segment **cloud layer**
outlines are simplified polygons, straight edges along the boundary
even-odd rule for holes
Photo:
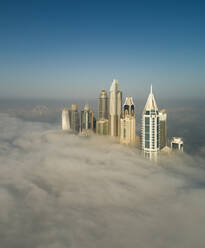
[[[120,145],[110,140],[95,136],[89,138],[79,137],[60,131],[56,126],[44,123],[25,122],[16,118],[12,118],[5,114],[0,114],[0,233],[1,247],[8,248],[56,248],[81,247],[86,248],[103,247],[122,248],[127,247],[132,248],[165,248],[179,247],[183,248],[204,247],[204,236],[205,222],[204,218],[205,198],[205,159],[198,157],[191,157],[185,154],[180,156],[161,157],[159,164],[154,164],[144,158],[135,150]]]

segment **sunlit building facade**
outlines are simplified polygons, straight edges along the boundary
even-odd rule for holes
[[[121,144],[131,145],[135,145],[136,141],[136,125],[135,108],[134,103],[132,97],[126,97],[125,103],[124,103],[123,107],[123,111],[121,121],[120,141]]]
[[[99,135],[108,135],[108,125],[109,127],[108,123],[108,119],[102,119],[97,121],[96,122],[96,133]]]
[[[70,110],[68,108],[64,108],[62,111],[62,130],[66,131],[71,129],[71,119]]]
[[[118,81],[114,79],[111,86],[109,94],[109,135],[115,137],[120,137],[120,121],[121,117],[122,101],[122,93],[120,89]]]

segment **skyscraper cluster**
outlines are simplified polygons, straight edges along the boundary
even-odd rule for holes
[[[96,122],[94,114],[90,109],[88,104],[86,104],[80,115],[79,113],[77,104],[72,104],[71,109],[65,108],[62,112],[62,130],[71,130],[75,133],[80,133],[83,135],[89,135],[89,133],[94,132],[98,135],[108,135],[119,140],[119,143],[134,146],[139,146],[139,140],[136,135],[136,122],[135,107],[133,98],[129,96],[125,98],[124,104],[122,106],[122,92],[120,89],[119,82],[114,79],[110,88],[109,93],[104,89],[100,92],[98,104],[98,118]],[[142,122],[141,129],[140,146],[146,157],[150,157],[162,150],[166,151],[170,149],[168,146],[167,131],[167,114],[165,108],[159,111],[157,105],[151,86],[149,95],[142,114]],[[171,139],[171,149],[183,151],[183,140],[177,136]]]
[[[67,131],[71,131],[76,134],[77,134],[80,132],[85,135],[86,135],[90,134],[88,133],[95,130],[95,119],[94,114],[90,109],[88,104],[86,104],[84,108],[79,115],[78,106],[77,104],[72,104],[71,109],[67,108],[64,108],[62,111],[62,130]]]

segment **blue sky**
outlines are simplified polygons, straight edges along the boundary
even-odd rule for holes
[[[205,5],[202,1],[75,1],[54,1],[50,0],[10,1],[0,1],[0,98],[19,98],[95,98],[102,88],[108,89],[113,78],[117,78],[125,95],[132,95],[136,97],[142,97],[147,95],[149,90],[149,83],[153,84],[155,94],[160,97],[175,98],[204,98],[205,86],[205,75],[204,71],[205,65],[205,19],[204,15]]]

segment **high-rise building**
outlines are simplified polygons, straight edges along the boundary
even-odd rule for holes
[[[120,120],[121,116],[122,100],[122,93],[120,90],[119,84],[117,80],[113,80],[110,90],[109,97],[109,132],[110,136],[120,136]]]
[[[183,152],[184,143],[181,137],[173,137],[171,141],[171,147],[172,151],[179,151]]]
[[[100,119],[102,120],[98,120],[96,123],[96,133],[99,135],[108,135],[108,119]]]
[[[106,90],[101,90],[99,98],[98,109],[98,121],[96,121],[96,133],[99,135],[108,135],[108,123],[109,125],[108,118],[108,98]]]
[[[71,128],[71,123],[70,114],[70,110],[68,108],[64,108],[62,111],[62,130],[70,130]]]
[[[85,132],[86,134],[89,130],[93,130],[93,117],[94,119],[93,113],[90,109],[88,104],[86,104],[84,108],[81,112],[81,132]]]
[[[71,111],[71,129],[76,133],[80,132],[79,131],[79,125],[80,127],[79,123],[79,119],[78,106],[77,104],[72,104]]]
[[[142,116],[142,149],[146,152],[155,152],[159,151],[160,147],[160,135],[159,118],[159,114],[158,109],[152,90],[152,84],[150,90],[150,91]]]
[[[108,119],[108,100],[107,91],[105,90],[101,90],[99,98],[98,111],[98,120],[104,119]]]
[[[126,97],[125,103],[124,103],[123,107],[123,111],[121,121],[120,141],[121,144],[134,145],[135,145],[136,141],[136,123],[135,110],[134,103],[132,97]]]
[[[160,128],[160,149],[163,149],[166,145],[167,147],[167,114],[165,109],[163,109],[159,112]]]

